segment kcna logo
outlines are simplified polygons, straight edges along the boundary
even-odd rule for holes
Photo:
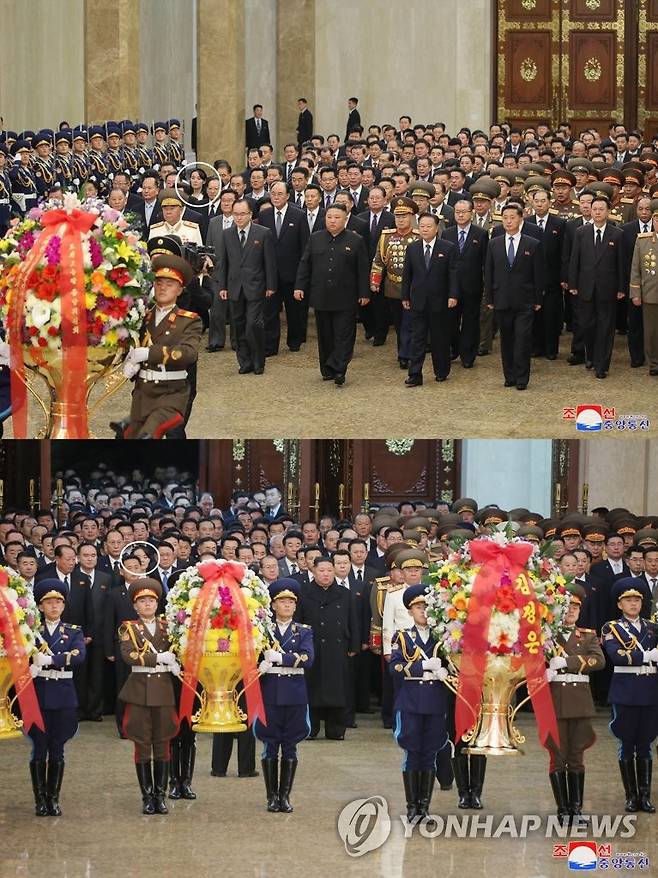
[[[365,799],[357,799],[347,804],[339,814],[337,824],[338,832],[344,844],[347,854],[352,857],[359,857],[382,846],[386,842],[391,830],[391,822],[389,814],[387,801],[381,796],[372,796]]]

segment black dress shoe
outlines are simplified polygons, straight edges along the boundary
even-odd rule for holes
[[[585,363],[585,358],[572,354],[567,358],[567,362],[569,366],[577,365],[581,365]]]
[[[300,345],[295,345],[297,346],[289,346],[289,350],[292,352],[298,352],[300,349]]]
[[[322,380],[325,381],[331,381],[335,379],[335,375],[333,374],[323,374],[322,376]]]
[[[266,358],[270,358],[278,355],[278,351],[272,351],[270,352],[266,352],[265,355]]]
[[[514,381],[510,381],[506,380],[503,385],[507,388],[513,387],[516,386],[516,382]]]
[[[246,374],[250,373],[254,371],[253,366],[244,366],[239,368],[238,372],[240,373],[238,374]]]
[[[473,361],[467,362],[462,361],[462,367],[466,369],[468,369],[473,368],[474,364],[474,362]]]
[[[422,386],[423,382],[422,376],[418,375],[409,375],[405,380],[405,386],[409,387]]]
[[[258,367],[260,368],[254,368],[253,373],[256,375],[262,375],[264,372],[264,368],[262,367]]]
[[[519,383],[516,385],[517,389],[517,390],[522,391],[526,389],[527,388],[527,384],[523,383]]]
[[[546,354],[546,359],[551,361],[555,361],[557,358],[557,354]]]
[[[226,778],[226,772],[221,772],[212,770],[211,772],[211,776],[214,777]]]
[[[631,362],[631,368],[640,368],[644,366],[645,365],[644,361],[640,361],[642,362]]]
[[[447,376],[443,376],[437,375],[435,377],[435,381],[439,382],[443,382],[447,380]]]
[[[207,352],[216,352],[220,351],[224,349],[223,346],[217,345],[208,345],[206,348]]]
[[[259,772],[255,770],[253,771],[241,774],[237,774],[239,778],[252,778],[257,777],[259,776]]]
[[[605,379],[607,376],[607,372],[602,371],[598,369],[595,373],[595,377],[598,379]]]
[[[373,347],[382,346],[385,344],[385,340],[379,338],[375,338],[373,342]]]
[[[490,351],[486,349],[479,349],[478,352],[478,356],[485,356],[490,354]]]
[[[345,375],[343,374],[339,374],[334,377],[334,382],[336,386],[343,386],[345,383]]]
[[[592,370],[593,368],[593,362],[591,361],[586,361],[585,365],[587,370]]]
[[[409,367],[410,362],[409,359],[402,358],[398,358],[399,366],[402,370],[407,370]]]
[[[649,375],[652,376],[658,376],[658,368],[651,368],[649,371]]]

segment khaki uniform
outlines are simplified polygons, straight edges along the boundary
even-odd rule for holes
[[[637,200],[629,198],[622,197],[618,207],[622,217],[622,223],[626,223],[634,221],[637,217]]]
[[[551,771],[568,770],[579,773],[584,771],[583,752],[594,743],[595,737],[591,721],[595,713],[588,675],[605,667],[605,660],[595,630],[575,627],[566,640],[561,634],[557,639],[558,653],[567,660],[567,667],[559,671],[550,686],[557,719],[560,743],[558,748],[551,740],[549,748],[551,755]]]
[[[630,294],[631,298],[640,296],[642,302],[642,312],[645,354],[651,369],[658,369],[658,235],[652,232],[638,234],[632,258],[630,280]]]
[[[171,225],[164,221],[151,226],[149,234],[149,241],[153,238],[168,235],[175,235],[179,237],[184,244],[190,243],[202,246],[203,242],[200,230],[198,224],[193,222],[181,219],[177,224]]]
[[[551,205],[550,212],[567,220],[575,219],[581,215],[579,204],[577,199],[573,199],[564,204],[558,202],[554,200]]]
[[[167,430],[180,425],[183,421],[190,392],[187,370],[197,362],[203,323],[196,313],[175,307],[155,326],[155,306],[150,310],[145,318],[143,346],[149,346],[148,359],[143,365],[136,378],[132,399],[129,433],[130,438],[141,438],[145,436],[161,438]]]
[[[378,655],[382,655],[382,635],[383,615],[386,597],[390,584],[390,576],[377,577],[372,584],[370,591],[371,624],[369,634],[369,648],[372,653]]]
[[[144,622],[140,620],[126,622],[119,628],[121,659],[131,667],[131,673],[117,697],[127,705],[124,721],[123,731],[135,744],[137,762],[150,760],[152,747],[155,760],[167,760],[169,756],[169,742],[178,729],[173,683],[169,667],[158,663],[158,654],[170,650],[170,643],[167,633],[167,623],[163,616],[155,619],[155,634],[151,635]]]
[[[380,285],[383,278],[384,282],[383,292],[386,298],[401,300],[401,285],[406,249],[412,242],[419,239],[420,235],[417,229],[412,229],[407,235],[402,235],[395,229],[382,229],[376,253],[372,265],[370,276],[370,285]]]

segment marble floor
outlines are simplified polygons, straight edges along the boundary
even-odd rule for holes
[[[29,749],[25,740],[0,742],[0,877],[34,878],[178,878],[230,874],[256,878],[310,878],[344,873],[356,877],[402,878],[410,875],[471,876],[479,875],[532,878],[567,875],[567,859],[553,858],[553,845],[567,841],[546,836],[545,818],[554,807],[547,779],[547,757],[538,744],[532,718],[525,714],[518,725],[527,737],[525,756],[489,759],[480,822],[492,815],[495,829],[505,814],[515,815],[519,827],[522,814],[540,816],[543,828],[526,838],[490,838],[424,837],[416,831],[406,840],[400,819],[405,803],[399,771],[401,752],[375,716],[359,716],[359,729],[349,731],[345,742],[314,741],[301,744],[299,770],[292,797],[295,811],[289,815],[266,813],[262,778],[237,779],[234,758],[227,779],[210,777],[210,735],[200,735],[195,784],[197,802],[171,802],[169,817],[142,817],[141,802],[132,762],[132,745],[117,738],[110,717],[100,725],[85,723],[67,749],[67,766],[61,798],[62,818],[34,818],[27,764]],[[624,813],[614,742],[607,730],[603,712],[596,718],[597,744],[588,752],[585,803],[597,815]],[[380,847],[357,857],[349,856],[337,828],[339,814],[352,800],[382,796],[391,820],[390,835]],[[612,845],[613,853],[645,852],[651,864],[642,874],[658,874],[658,815],[639,814],[633,838],[599,839]],[[457,810],[455,791],[435,793],[430,811],[438,816],[476,814]],[[586,829],[584,839],[594,840]]]
[[[448,382],[435,383],[429,356],[425,364],[425,384],[417,389],[404,387],[405,372],[398,368],[394,337],[391,333],[385,346],[373,348],[359,327],[355,353],[344,388],[321,380],[318,365],[314,321],[309,320],[309,340],[299,353],[290,353],[284,344],[278,357],[268,359],[263,376],[238,375],[236,356],[230,349],[211,354],[206,352],[207,334],[203,339],[199,363],[198,394],[188,428],[188,438],[270,438],[274,436],[308,438],[387,438],[393,436],[475,438],[576,438],[593,434],[577,433],[573,420],[563,420],[563,408],[585,403],[614,407],[620,415],[647,415],[652,429],[609,433],[604,435],[646,437],[654,434],[658,419],[658,378],[648,376],[648,368],[630,369],[625,337],[617,336],[611,370],[607,380],[598,380],[582,366],[572,368],[566,363],[571,337],[562,337],[560,358],[554,362],[533,358],[530,387],[524,392],[504,388],[497,340],[491,355],[477,358],[476,367],[468,371],[455,363]],[[107,422],[129,414],[131,384],[127,384],[92,414],[89,425],[95,438],[114,438]],[[44,422],[37,404],[31,400],[28,436],[36,437]],[[6,422],[5,437],[11,438],[11,422]]]

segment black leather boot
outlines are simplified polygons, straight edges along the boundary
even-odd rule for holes
[[[33,761],[29,763],[34,797],[35,801],[35,815],[39,817],[48,816],[48,808],[46,798],[46,761]]]
[[[110,427],[116,436],[114,438],[118,440],[126,438],[125,433],[130,424],[130,420],[126,418],[118,421],[114,421],[109,423]]]
[[[435,771],[432,769],[419,772],[420,776],[417,804],[418,815],[422,820],[428,817],[429,810],[435,778]]]
[[[153,775],[154,781],[153,785],[155,813],[162,815],[168,814],[168,810],[165,801],[167,786],[169,763],[168,761],[153,761]]]
[[[550,782],[557,807],[557,816],[561,821],[569,817],[566,770],[557,770],[549,773]]]
[[[64,762],[54,762],[50,759],[48,763],[47,774],[46,793],[49,816],[61,816],[62,812],[59,803],[59,797],[64,771]]]
[[[626,797],[625,810],[628,813],[634,813],[638,811],[638,789],[635,768],[635,762],[633,758],[619,760],[620,771],[624,787]]]
[[[169,765],[169,799],[177,800],[181,798],[181,754],[182,746],[180,741],[176,740],[171,742],[171,751]]]
[[[458,806],[461,810],[470,808],[469,768],[468,757],[462,753],[453,758],[453,768],[458,794]]]
[[[417,809],[418,789],[418,772],[414,771],[403,771],[402,774],[405,793],[405,797],[407,809],[407,821],[412,822],[418,815]]]
[[[481,798],[486,768],[486,756],[482,755],[471,755],[469,772],[470,778],[470,808],[478,810],[482,809],[482,805]]]
[[[266,788],[267,804],[267,810],[270,812],[276,812],[280,811],[279,804],[278,763],[278,758],[262,758],[261,763]]]
[[[136,763],[136,771],[142,795],[143,805],[143,809],[142,813],[146,815],[153,815],[155,812],[153,788],[152,770],[151,761],[147,762],[140,762]]]
[[[582,803],[584,787],[584,773],[578,773],[568,770],[567,775],[568,799],[569,811],[572,816],[578,816],[582,814]]]
[[[639,798],[639,807],[641,811],[649,813],[655,813],[656,809],[651,802],[650,798],[651,792],[652,768],[652,760],[648,758],[636,758],[636,769]]]
[[[287,759],[281,758],[281,764],[279,786],[279,811],[286,813],[292,812],[293,808],[289,801],[289,796],[293,785],[298,759]]]
[[[196,749],[194,739],[191,742],[185,741],[181,743],[180,758],[180,793],[182,798],[188,800],[194,800],[197,798],[196,793],[192,790],[191,785],[194,772]]]

